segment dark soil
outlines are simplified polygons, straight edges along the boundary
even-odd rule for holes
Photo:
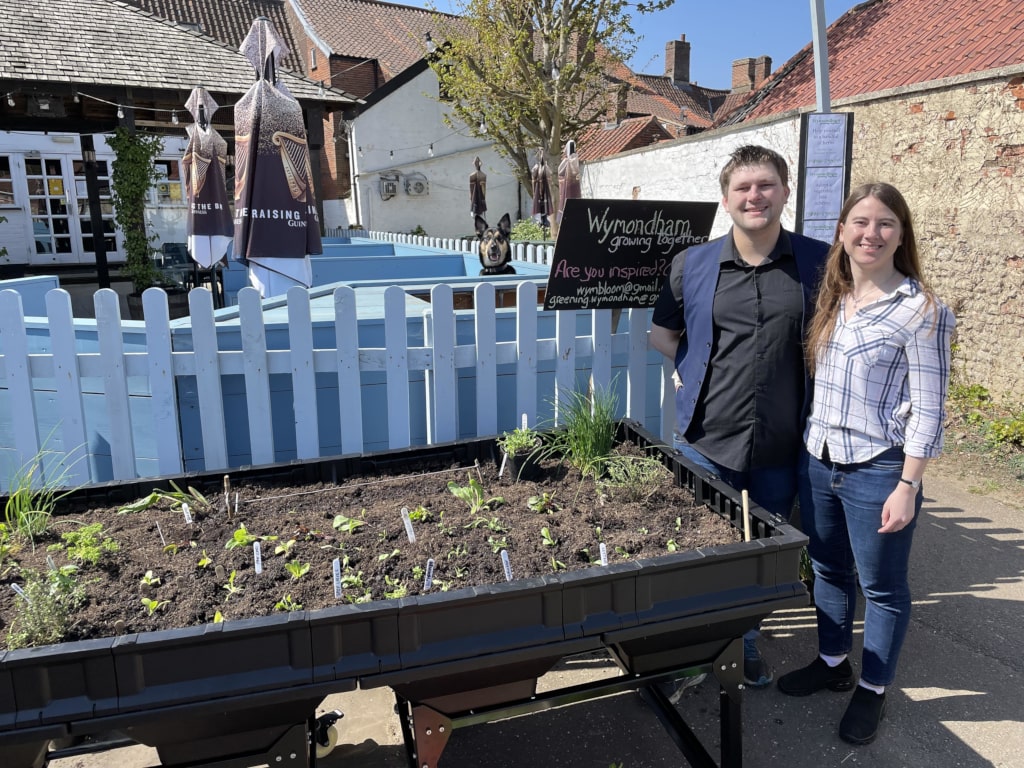
[[[647,503],[626,500],[623,492],[601,493],[592,478],[582,479],[575,469],[546,461],[536,481],[518,481],[492,464],[475,467],[422,464],[413,473],[391,477],[350,477],[341,484],[306,487],[267,487],[252,483],[232,488],[228,498],[237,509],[229,519],[221,489],[201,488],[210,505],[190,504],[193,524],[186,523],[181,507],[164,500],[144,511],[118,514],[116,509],[75,510],[53,518],[48,533],[33,547],[22,543],[8,560],[0,591],[0,641],[5,648],[7,631],[20,600],[9,585],[21,581],[20,568],[46,570],[48,555],[57,568],[70,562],[61,535],[88,523],[103,522],[102,537],[116,541],[119,550],[103,554],[96,566],[79,564],[77,575],[89,598],[76,615],[68,640],[141,632],[213,622],[218,611],[227,620],[272,614],[285,597],[307,610],[336,605],[333,560],[338,559],[345,585],[340,601],[356,602],[422,594],[428,559],[434,559],[432,592],[506,581],[499,550],[507,550],[514,579],[590,567],[599,561],[600,542],[605,542],[608,563],[739,541],[739,531],[704,506],[695,506],[689,490],[675,487],[668,470]],[[502,497],[476,514],[447,488],[450,481],[467,487],[470,475],[482,483],[484,498]],[[261,542],[262,573],[256,573],[253,545],[225,548],[243,525],[250,535],[268,537]],[[412,523],[417,541],[410,543],[401,515],[402,508],[427,510],[427,519]],[[553,512],[533,511],[527,501],[546,493],[554,499]],[[364,523],[350,533],[334,528],[338,515]],[[284,566],[309,564],[308,572],[295,579]],[[142,599],[156,600],[162,606],[150,613]],[[141,583],[148,570],[160,585]],[[237,594],[225,589],[232,571]],[[204,555],[212,561],[203,568],[198,563]],[[638,451],[626,443],[617,451]]]

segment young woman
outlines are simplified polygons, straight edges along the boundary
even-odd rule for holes
[[[845,201],[808,333],[807,356],[814,378],[812,405],[804,436],[807,451],[800,477],[800,511],[814,570],[819,656],[810,665],[780,677],[777,688],[788,695],[805,696],[822,689],[849,691],[857,680],[847,656],[852,649],[858,577],[866,602],[861,677],[840,724],[840,738],[858,745],[872,742],[885,712],[885,687],[893,681],[910,614],[908,560],[922,496],[922,478],[927,462],[941,451],[950,365],[950,341],[955,322],[952,313],[932,293],[922,278],[910,211],[902,195],[889,184],[875,183],[859,186]]]

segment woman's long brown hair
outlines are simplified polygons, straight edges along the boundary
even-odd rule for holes
[[[813,375],[817,356],[824,348],[833,331],[842,296],[852,291],[853,281],[850,260],[840,237],[840,225],[845,223],[853,207],[866,198],[874,197],[895,213],[901,225],[902,241],[894,253],[894,266],[899,272],[916,280],[929,297],[929,306],[933,301],[933,294],[923,279],[911,213],[903,195],[893,186],[883,182],[873,182],[860,185],[850,193],[843,205],[836,228],[833,243],[828,253],[824,273],[817,298],[815,312],[807,330],[806,355],[808,369]]]

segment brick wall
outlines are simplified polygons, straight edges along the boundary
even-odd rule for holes
[[[968,381],[985,385],[994,395],[1018,402],[1024,400],[1024,75],[1011,75],[991,80],[960,84],[851,105],[855,112],[852,184],[875,179],[894,183],[904,194],[913,212],[924,271],[940,296],[955,312],[958,320],[956,361]]]

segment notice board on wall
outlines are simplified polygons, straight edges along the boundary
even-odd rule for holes
[[[654,305],[675,255],[688,247],[707,241],[710,235],[718,203],[675,201],[646,201],[599,199],[569,199],[566,203],[554,251],[544,302],[545,310],[571,309],[646,308]]]

